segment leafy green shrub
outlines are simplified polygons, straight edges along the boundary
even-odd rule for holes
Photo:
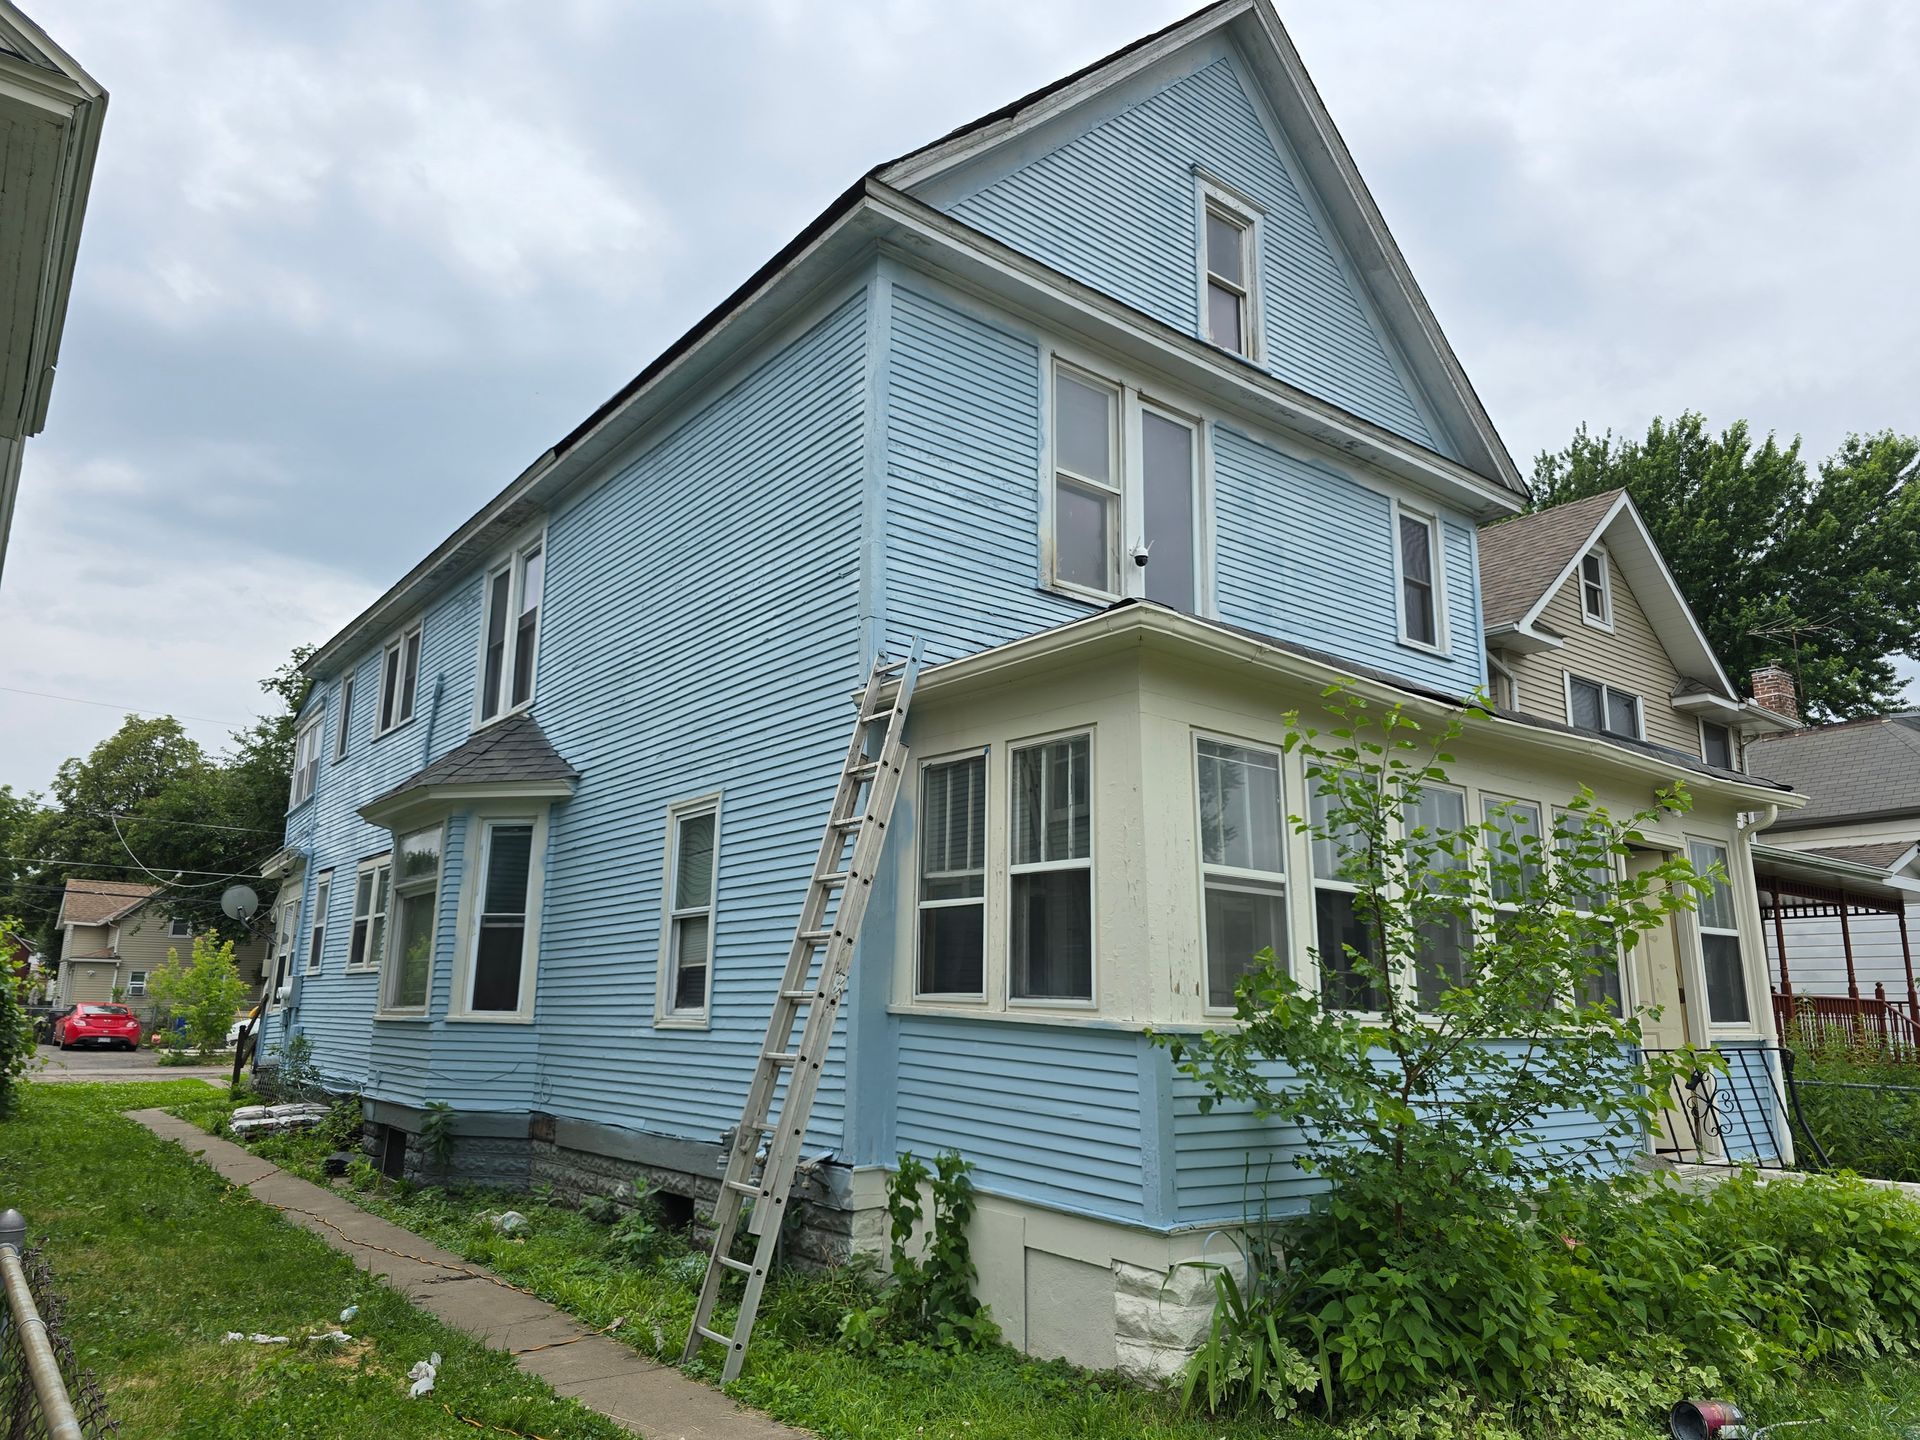
[[[841,1321],[841,1338],[850,1348],[869,1353],[920,1345],[949,1350],[967,1350],[994,1344],[999,1338],[998,1328],[971,1291],[976,1275],[966,1231],[974,1210],[969,1161],[949,1150],[937,1156],[932,1170],[909,1153],[903,1153],[886,1191],[890,1233],[891,1281],[875,1304],[849,1310]],[[917,1233],[922,1231],[922,1186],[931,1186],[932,1221],[924,1230],[924,1259],[911,1251]]]
[[[9,967],[0,970],[0,1116],[8,1113],[13,1105],[17,1087],[34,1061],[35,1043],[33,1024],[26,1014],[22,998],[26,981],[12,974]],[[17,923],[5,917],[0,917],[0,943]]]
[[[453,1107],[446,1101],[432,1101],[427,1104],[421,1123],[420,1136],[423,1148],[436,1170],[444,1173],[450,1163],[454,1146]]]
[[[633,1196],[609,1227],[605,1242],[605,1254],[625,1266],[643,1267],[652,1265],[680,1247],[681,1240],[663,1221],[659,1203],[645,1177],[637,1175],[632,1182]]]
[[[233,941],[221,941],[209,933],[194,938],[189,959],[183,961],[177,949],[169,949],[167,963],[150,975],[149,988],[164,1015],[184,1020],[188,1040],[203,1055],[222,1049],[236,1011],[248,994],[248,984],[240,977],[234,957]]]
[[[1888,1180],[1920,1182],[1920,1063],[1908,1053],[1850,1042],[1844,1034],[1835,1033],[1796,1056],[1795,1073],[1806,1130],[1816,1137],[1832,1168]],[[1802,1132],[1797,1136],[1802,1168],[1816,1168],[1816,1153]]]

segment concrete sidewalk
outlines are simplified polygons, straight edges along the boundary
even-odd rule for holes
[[[595,1333],[578,1321],[488,1271],[358,1207],[342,1195],[295,1177],[239,1146],[211,1135],[158,1109],[129,1111],[129,1118],[195,1154],[229,1181],[243,1186],[373,1274],[384,1277],[416,1305],[493,1347],[513,1354],[519,1367],[546,1380],[552,1387],[640,1435],[660,1440],[813,1440],[810,1436],[736,1404],[721,1392],[647,1358],[621,1342]]]

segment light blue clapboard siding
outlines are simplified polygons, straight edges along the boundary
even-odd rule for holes
[[[852,719],[849,697],[862,672],[859,581],[865,389],[865,297],[857,295],[609,479],[552,515],[536,715],[552,742],[583,776],[575,797],[553,811],[539,993],[541,1107],[564,1116],[709,1140],[736,1123],[791,938]],[[722,794],[711,1030],[688,1031],[653,1026],[667,808],[673,800]],[[809,1133],[824,1149],[838,1146],[844,1107],[844,1049],[836,1046]]]
[[[1275,376],[1424,445],[1449,448],[1411,398],[1407,381],[1357,291],[1353,275],[1302,199],[1299,183],[1273,145],[1233,60],[1224,56],[946,207],[955,217],[1185,332],[1199,334],[1196,164],[1262,206],[1265,365]]]
[[[1447,656],[1399,643],[1392,500],[1323,464],[1289,455],[1220,424],[1213,428],[1217,601],[1222,619],[1464,695],[1485,681],[1484,652],[1479,637],[1478,581],[1472,528],[1464,519],[1443,514],[1450,650]]]
[[[1728,1063],[1727,1073],[1717,1081],[1717,1107],[1722,1143],[1728,1159],[1776,1164],[1783,1156],[1786,1122],[1777,1097],[1782,1093],[1777,1054],[1767,1052],[1763,1041],[1717,1041],[1715,1048],[1725,1053]]]
[[[1146,1215],[1139,1035],[1123,1031],[907,1015],[899,1020],[897,1146],[924,1159],[952,1147],[974,1162],[974,1182],[985,1191],[1084,1213],[1138,1221]]]
[[[956,309],[903,283],[893,287],[886,418],[887,494],[886,506],[887,619],[893,635],[921,637],[933,661],[970,653],[1088,614],[1090,607],[1039,590],[1039,476],[1041,433],[1039,350],[1035,341]]]

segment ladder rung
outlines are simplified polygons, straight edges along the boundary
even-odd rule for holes
[[[847,884],[851,874],[851,871],[837,871],[826,875],[816,876],[816,882],[821,884],[839,887],[843,887]]]
[[[745,1195],[758,1197],[762,1192],[760,1183],[748,1181],[728,1180],[724,1182],[727,1187]]]
[[[719,1264],[728,1269],[743,1274],[752,1274],[755,1268],[751,1263],[735,1259],[729,1256],[718,1256],[717,1259]]]
[[[835,932],[829,930],[800,931],[797,939],[812,944],[824,943],[832,938]]]
[[[830,821],[829,828],[835,830],[850,830],[855,829],[866,823],[869,817],[865,814],[860,814]]]
[[[782,999],[793,1001],[811,1001],[821,998],[821,993],[818,989],[809,988],[797,990],[784,990],[780,992]]]
[[[877,773],[881,763],[877,760],[873,760],[856,765],[848,769],[847,774],[852,777],[857,779],[866,778]]]
[[[892,674],[904,671],[911,662],[911,657],[896,660],[876,663],[874,667],[875,673],[884,674]]]
[[[735,1345],[734,1336],[713,1330],[703,1325],[695,1326],[697,1333],[706,1339],[719,1344],[730,1346]]]
[[[777,1065],[785,1066],[795,1064],[801,1059],[801,1055],[797,1052],[763,1052],[762,1059]]]
[[[891,719],[898,711],[898,707],[892,703],[883,707],[868,711],[863,711],[861,715],[862,724],[870,724]]]

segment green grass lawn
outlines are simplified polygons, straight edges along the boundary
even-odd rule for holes
[[[124,1436],[251,1440],[267,1437],[465,1437],[487,1434],[448,1413],[443,1404],[478,1422],[555,1440],[607,1440],[627,1433],[519,1372],[511,1361],[440,1323],[186,1154],[120,1115],[121,1110],[203,1101],[212,1092],[198,1080],[155,1083],[29,1085],[15,1114],[0,1122],[0,1201],[26,1214],[31,1239],[43,1242],[67,1302],[67,1326],[83,1364],[96,1372]],[[229,1330],[298,1336],[334,1327],[341,1309],[358,1303],[353,1346],[221,1344]],[[437,1349],[445,1360],[433,1396],[406,1400],[408,1368]]]
[[[1585,1440],[1604,1431],[1561,1427],[1548,1415],[1463,1417],[1426,1412],[1367,1417],[1336,1427],[1311,1419],[1230,1421],[1183,1415],[1171,1396],[1053,1362],[1034,1361],[1005,1348],[960,1356],[919,1350],[876,1357],[853,1354],[834,1341],[840,1315],[864,1298],[859,1283],[845,1276],[788,1275],[771,1285],[743,1377],[729,1389],[741,1399],[832,1440],[1013,1440],[1243,1440],[1279,1434],[1298,1440],[1449,1436],[1456,1440]],[[640,1264],[621,1257],[614,1232],[576,1212],[518,1195],[509,1202],[532,1221],[524,1237],[505,1238],[476,1216],[505,1203],[497,1194],[404,1189],[358,1195],[361,1204],[474,1261],[487,1265],[597,1327],[626,1316],[620,1335],[649,1353],[673,1361],[685,1336],[705,1256],[672,1242]],[[1897,1437],[1904,1425],[1920,1425],[1920,1363],[1899,1357],[1860,1372],[1784,1374],[1772,1393],[1734,1396],[1757,1422],[1817,1418],[1824,1422],[1784,1433],[1807,1440]],[[313,1179],[318,1158],[333,1142],[279,1138],[262,1143],[261,1152]],[[1664,1418],[1650,1414],[1611,1433],[1632,1437],[1666,1436]],[[211,1127],[225,1111],[224,1101],[207,1098],[180,1113]]]

